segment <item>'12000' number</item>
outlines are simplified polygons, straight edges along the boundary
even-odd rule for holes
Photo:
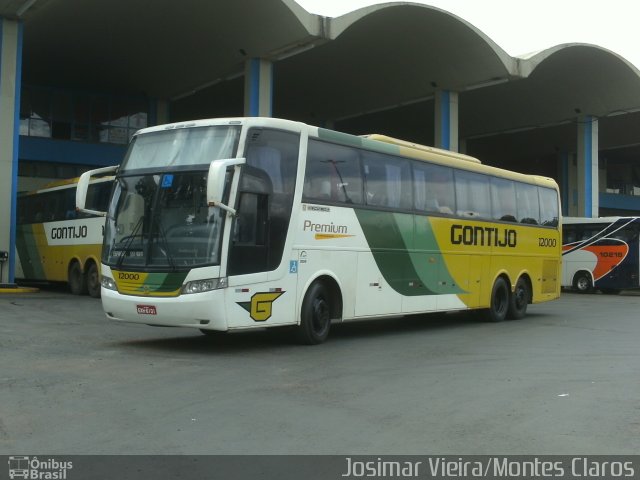
[[[550,238],[545,238],[539,237],[539,246],[544,247],[556,247],[557,243],[556,239]]]

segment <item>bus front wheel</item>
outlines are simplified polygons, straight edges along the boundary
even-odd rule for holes
[[[89,295],[94,298],[100,298],[101,294],[101,286],[100,277],[97,265],[92,262],[89,266],[87,270],[86,279],[87,283],[87,287]]]
[[[297,330],[297,336],[299,341],[304,344],[311,345],[318,344],[324,342],[328,336],[331,324],[331,297],[329,291],[322,282],[315,282],[310,287],[306,293],[302,305],[300,323]]]
[[[506,280],[502,277],[498,277],[495,282],[492,290],[490,302],[490,307],[487,312],[487,317],[489,321],[496,322],[500,322],[505,319],[509,309],[510,299],[510,292]]]
[[[583,271],[584,272],[578,272],[575,276],[573,281],[573,285],[576,290],[580,293],[586,293],[590,292],[593,287],[591,278],[588,273]]]
[[[74,261],[70,266],[68,272],[68,282],[70,289],[71,293],[75,295],[81,295],[86,293],[87,287],[86,278],[82,271],[79,263]]]

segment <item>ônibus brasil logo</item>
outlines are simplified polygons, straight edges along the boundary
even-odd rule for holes
[[[55,459],[49,458],[42,460],[37,457],[21,456],[9,456],[8,462],[9,474],[9,478],[13,480],[17,478],[37,480],[67,480],[67,471],[72,469],[73,465],[71,461],[60,461]]]

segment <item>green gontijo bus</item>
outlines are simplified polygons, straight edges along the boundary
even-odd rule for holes
[[[100,262],[103,239],[104,217],[91,214],[77,212],[75,207],[77,179],[52,182],[39,190],[18,195],[17,203],[17,224],[16,247],[17,252],[16,279],[28,281],[47,282],[67,282],[73,294],[89,294],[94,297],[100,297]],[[114,177],[94,179],[88,186],[87,207],[97,210],[103,210],[107,208]]]
[[[211,119],[149,128],[137,132],[117,173],[106,221],[102,262],[102,303],[108,319],[156,325],[192,327],[206,332],[295,325],[302,342],[313,344],[325,341],[332,321],[443,311],[483,309],[492,321],[523,317],[529,304],[559,298],[561,250],[558,190],[554,180],[491,168],[470,157],[380,136],[358,137],[290,121],[268,118]],[[77,200],[78,208],[84,208],[84,186],[93,172],[87,172],[81,179]]]

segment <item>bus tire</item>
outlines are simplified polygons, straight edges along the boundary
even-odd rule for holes
[[[68,272],[68,282],[71,293],[75,295],[82,295],[87,293],[87,287],[86,278],[81,269],[79,262],[73,261],[69,267]]]
[[[529,284],[525,278],[520,277],[516,283],[514,291],[510,296],[509,307],[507,313],[507,319],[521,319],[526,315],[527,307],[531,297],[531,294]]]
[[[297,329],[297,337],[300,342],[307,345],[312,345],[319,344],[325,341],[328,336],[331,324],[331,297],[329,291],[322,282],[315,281],[309,288],[306,293],[302,303],[300,323]]]
[[[87,289],[90,296],[94,298],[100,298],[101,294],[101,286],[100,277],[97,266],[94,262],[90,262],[89,266],[88,266],[86,275]]]
[[[588,293],[592,290],[593,286],[592,282],[591,277],[588,273],[584,271],[579,271],[581,272],[576,273],[573,280],[573,285],[574,289],[581,293]]]
[[[492,291],[490,301],[490,306],[486,313],[487,319],[492,322],[501,322],[505,320],[510,304],[510,290],[506,280],[502,277],[498,277],[495,282]]]

